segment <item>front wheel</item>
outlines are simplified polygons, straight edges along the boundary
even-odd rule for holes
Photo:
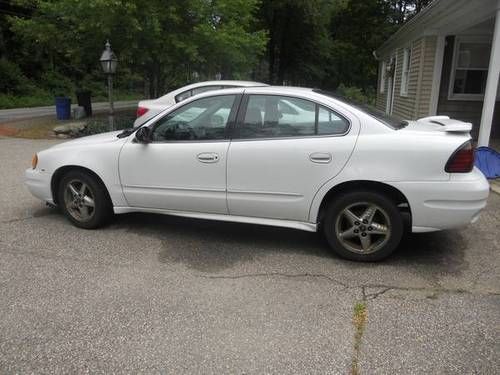
[[[63,212],[74,225],[81,228],[92,229],[99,227],[106,223],[112,215],[112,206],[106,190],[102,183],[89,174],[78,170],[68,172],[63,177],[59,185],[58,196],[58,202]]]
[[[404,228],[402,216],[395,203],[383,195],[375,192],[360,192],[346,193],[334,198],[328,207],[323,229],[326,237],[331,247],[337,254],[346,259],[360,261],[378,261],[384,259],[394,251],[400,243]]]

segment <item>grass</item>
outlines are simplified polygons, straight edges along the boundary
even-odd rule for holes
[[[358,302],[354,307],[353,325],[355,329],[354,348],[354,354],[351,369],[351,375],[359,375],[359,370],[358,365],[360,349],[365,326],[367,319],[367,308],[366,303],[362,302]]]
[[[46,93],[35,95],[28,95],[18,96],[10,94],[6,94],[0,93],[0,109],[22,108],[55,105],[55,101],[54,96]],[[139,100],[144,98],[144,95],[140,93],[118,91],[114,93],[114,100],[117,101]],[[104,102],[108,100],[107,96],[99,95],[92,96],[92,102]],[[71,96],[72,103],[77,103],[76,97]]]
[[[26,128],[18,130],[14,137],[20,138],[35,139],[46,139],[50,137],[52,131],[55,126],[59,125],[59,123],[55,123],[52,121],[41,123],[35,126],[30,128]]]

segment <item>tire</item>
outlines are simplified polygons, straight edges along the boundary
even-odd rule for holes
[[[113,215],[112,204],[106,189],[103,183],[88,173],[78,170],[73,170],[65,174],[60,181],[58,188],[58,202],[62,211],[69,220],[77,227],[87,229],[94,229],[102,226],[108,222]]]
[[[382,194],[369,191],[357,191],[342,194],[332,200],[327,209],[326,216],[323,223],[323,231],[332,250],[341,257],[349,260],[370,262],[383,260],[387,257],[396,249],[400,242],[404,231],[404,225],[402,216],[395,203]]]

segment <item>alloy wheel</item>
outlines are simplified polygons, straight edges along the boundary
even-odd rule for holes
[[[75,178],[67,184],[64,193],[64,201],[66,209],[73,218],[81,222],[85,222],[91,220],[95,212],[95,205],[94,194],[88,185],[84,182]]]
[[[350,205],[343,209],[336,219],[335,228],[335,234],[340,243],[348,250],[360,254],[368,254],[373,253],[382,248],[389,240],[391,236],[391,223],[388,215],[382,208],[375,204],[366,202],[359,202]]]

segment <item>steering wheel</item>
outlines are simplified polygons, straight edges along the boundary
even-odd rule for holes
[[[186,123],[179,123],[175,125],[175,130],[176,138],[179,139],[187,139],[192,140],[197,139],[197,136],[195,132],[191,126]],[[184,134],[188,135],[188,137],[183,137]]]

